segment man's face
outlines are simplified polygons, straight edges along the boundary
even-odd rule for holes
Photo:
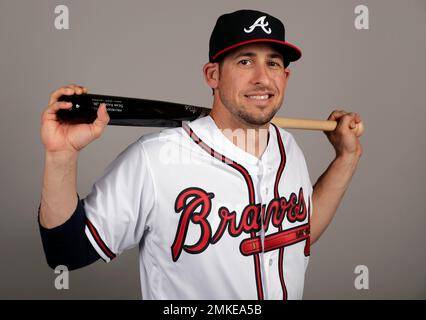
[[[249,125],[259,126],[264,125],[270,121],[279,109],[283,101],[286,86],[290,71],[284,68],[284,64],[283,57],[272,47],[267,44],[250,44],[239,48],[226,56],[220,66],[219,73],[219,77],[216,89],[216,93],[220,103],[235,117]]]

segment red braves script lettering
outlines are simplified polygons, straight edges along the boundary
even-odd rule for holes
[[[203,252],[207,248],[209,244],[215,244],[220,240],[226,229],[232,237],[237,237],[243,233],[259,232],[263,224],[265,232],[267,231],[270,223],[276,227],[281,226],[285,217],[292,223],[305,220],[307,213],[302,187],[300,188],[298,197],[294,192],[290,195],[289,199],[282,197],[272,199],[267,206],[259,204],[250,204],[245,207],[241,215],[237,215],[235,211],[230,212],[227,207],[221,207],[218,212],[220,219],[219,226],[214,234],[207,218],[211,211],[212,205],[211,200],[215,195],[199,188],[192,187],[184,190],[178,195],[175,204],[175,211],[181,214],[179,223],[175,239],[171,248],[173,261],[177,261],[183,250],[188,253],[195,254]],[[185,245],[185,240],[188,229],[190,223],[198,225],[201,231],[199,240],[194,245]],[[239,222],[237,217],[241,217]]]

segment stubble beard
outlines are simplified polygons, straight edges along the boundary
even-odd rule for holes
[[[225,97],[221,93],[220,96],[222,103],[229,112],[235,117],[241,120],[245,123],[251,126],[257,127],[258,126],[263,126],[270,122],[280,108],[282,101],[277,105],[276,104],[272,110],[266,114],[262,115],[256,115],[246,110],[251,108],[243,105],[237,105],[230,101]]]

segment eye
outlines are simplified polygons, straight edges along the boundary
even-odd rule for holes
[[[268,65],[274,68],[281,68],[282,66],[281,62],[279,61],[272,60],[268,62]]]
[[[245,66],[249,65],[253,62],[249,59],[243,59],[238,62],[238,63]]]

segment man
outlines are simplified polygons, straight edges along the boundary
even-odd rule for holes
[[[84,200],[78,198],[76,186],[77,161],[80,150],[102,135],[109,120],[105,105],[99,107],[96,120],[91,124],[67,125],[56,122],[56,111],[71,106],[56,100],[62,95],[81,94],[87,92],[86,88],[75,85],[60,88],[51,95],[50,104],[42,117],[41,135],[46,152],[42,194],[39,212],[40,229],[48,263],[52,268],[61,263],[72,269],[80,268],[101,258],[108,262],[127,249],[138,245],[140,250],[140,273],[143,299],[302,299],[304,276],[310,253],[310,245],[316,241],[331,221],[354,173],[362,151],[359,139],[352,130],[361,120],[357,114],[334,110],[328,119],[339,121],[336,130],[326,134],[336,151],[336,157],[312,189],[303,155],[290,133],[271,124],[271,120],[282,104],[287,83],[291,73],[288,64],[301,58],[300,50],[285,41],[284,24],[270,15],[259,11],[242,10],[220,16],[210,38],[209,62],[203,68],[206,82],[213,91],[213,106],[210,115],[177,128],[142,137],[132,144],[115,159]]]

